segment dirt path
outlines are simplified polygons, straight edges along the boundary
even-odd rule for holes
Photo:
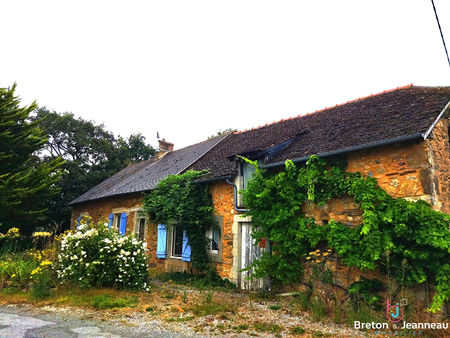
[[[143,321],[138,325],[132,321],[126,324],[126,318],[119,320],[115,318],[103,321],[93,317],[93,312],[69,308],[55,308],[51,307],[37,308],[27,305],[16,306],[14,305],[7,305],[5,306],[0,306],[0,337],[5,338],[47,338],[56,337],[60,338],[71,337],[87,337],[89,338],[110,337],[185,337],[192,336],[192,334],[186,334],[171,332],[161,327],[157,321]]]

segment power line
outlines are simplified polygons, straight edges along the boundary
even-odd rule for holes
[[[436,9],[434,4],[434,0],[431,0],[431,1],[435,15],[439,29],[442,40],[444,47],[447,58],[450,67],[450,60],[449,56],[445,42],[445,41],[440,24]]]

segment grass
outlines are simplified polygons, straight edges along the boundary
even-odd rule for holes
[[[139,301],[136,296],[130,297],[113,297],[108,294],[104,294],[98,296],[93,299],[92,303],[92,307],[99,310],[104,309],[130,307],[136,307]]]
[[[299,326],[294,326],[296,327],[291,328],[291,333],[295,335],[305,334],[303,333],[305,333],[305,329],[304,328]]]
[[[191,309],[190,309],[195,315],[200,316],[213,315],[227,313],[227,312],[231,313],[235,313],[237,312],[236,308],[231,305],[231,304],[224,302],[211,301],[208,303],[209,302],[204,302],[192,305]]]
[[[282,329],[282,327],[281,326],[277,324],[267,323],[259,321],[253,324],[253,328],[258,332],[263,333],[273,333],[271,334],[279,333]]]
[[[192,316],[186,316],[184,317],[171,317],[166,319],[167,322],[186,322],[191,320],[195,318]]]
[[[269,309],[276,311],[280,310],[281,309],[281,305],[271,305],[270,304]]]

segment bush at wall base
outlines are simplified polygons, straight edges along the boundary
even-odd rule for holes
[[[115,230],[109,228],[107,223],[87,224],[87,220],[82,220],[78,230],[73,233],[68,233],[62,240],[56,270],[59,282],[72,284],[83,288],[94,287],[112,287],[121,289],[142,290],[149,290],[149,279],[146,253],[146,244],[131,236],[122,236]]]

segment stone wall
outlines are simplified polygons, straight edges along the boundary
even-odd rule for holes
[[[126,234],[134,233],[137,220],[137,212],[142,209],[143,201],[143,196],[140,194],[130,194],[107,198],[75,205],[72,210],[72,229],[76,229],[77,218],[86,215],[91,216],[94,222],[109,222],[108,216],[113,213],[127,213],[127,221]],[[222,216],[223,220],[222,237],[222,250],[219,257],[212,257],[218,273],[222,278],[229,278],[230,271],[233,263],[232,249],[233,245],[233,240],[232,229],[234,209],[234,194],[233,187],[224,181],[218,181],[210,184],[210,190],[213,202],[215,215]],[[177,258],[172,258],[160,259],[156,257],[157,237],[157,225],[147,218],[146,233],[146,239],[149,252],[149,267],[156,272],[192,271],[192,264]]]
[[[96,200],[97,201],[88,202],[75,205],[72,209],[72,213],[71,228],[75,230],[78,217],[86,215],[91,216],[94,222],[102,221],[105,222],[109,222],[108,216],[113,213],[118,213],[127,212],[127,233],[134,231],[134,229],[136,218],[136,211],[141,208],[143,200],[142,194],[130,194]]]
[[[435,204],[437,209],[450,214],[450,136],[450,115],[448,118],[440,120],[435,127],[428,142],[430,149],[430,161],[432,165],[430,173],[434,178],[433,182],[434,186],[433,186],[435,194]]]
[[[233,235],[232,230],[235,212],[234,207],[234,191],[232,186],[223,181],[219,181],[210,185],[210,190],[212,197],[215,213],[216,215],[223,216],[223,225],[221,237],[222,243],[222,256],[221,258],[222,262],[217,264],[217,273],[223,278],[230,278],[230,274],[233,264]]]
[[[442,120],[435,128],[430,140],[393,145],[352,153],[347,156],[347,172],[359,172],[364,176],[371,176],[376,178],[381,188],[388,192],[392,197],[400,197],[410,200],[422,199],[430,203],[434,209],[450,213],[450,169],[449,120]],[[306,204],[303,209],[307,216],[315,219],[318,224],[324,224],[332,219],[350,226],[362,224],[362,211],[352,198],[348,196],[337,199],[333,199],[321,207]],[[342,264],[335,255],[328,257],[327,264],[333,276],[333,281],[340,293],[354,282],[363,278],[377,278],[383,281],[384,277],[377,271],[368,271],[364,272],[356,268],[350,268]],[[427,290],[428,285],[421,285],[414,288],[415,301],[425,306],[430,306],[432,294]],[[303,282],[307,283],[312,270],[306,266]],[[301,285],[287,287],[289,288],[302,289]]]

